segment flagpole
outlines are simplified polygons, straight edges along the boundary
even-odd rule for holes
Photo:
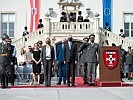
[[[25,0],[25,8],[26,14],[25,19],[26,17],[25,24],[27,27],[27,0]]]

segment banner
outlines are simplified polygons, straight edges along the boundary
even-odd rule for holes
[[[103,0],[103,28],[105,28],[106,24],[107,22],[112,32],[112,0]]]
[[[32,32],[36,30],[39,23],[39,11],[40,5],[39,4],[39,0],[30,0],[31,10],[31,15],[30,28],[30,32]]]

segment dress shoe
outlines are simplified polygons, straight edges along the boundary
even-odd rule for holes
[[[61,85],[61,82],[58,82],[57,85]]]
[[[84,84],[88,84],[88,82],[84,82]]]
[[[71,85],[74,87],[76,87],[76,85],[74,84]]]
[[[14,86],[14,84],[11,84],[11,86]]]
[[[52,85],[47,85],[49,87]]]
[[[70,87],[70,84],[67,84],[67,87]]]
[[[63,82],[64,85],[66,85],[66,82]]]
[[[88,83],[88,86],[92,86],[92,83]]]

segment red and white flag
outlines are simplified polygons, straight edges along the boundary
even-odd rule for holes
[[[32,32],[36,30],[39,23],[39,7],[40,9],[39,1],[41,0],[30,0],[31,10],[31,15],[30,28],[30,32]]]

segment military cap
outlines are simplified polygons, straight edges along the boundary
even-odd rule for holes
[[[66,13],[64,12],[60,13],[63,15],[66,15]]]
[[[42,22],[42,19],[39,19],[39,22]]]
[[[5,38],[9,38],[9,37],[5,32],[2,36],[2,40],[7,39]]]
[[[123,32],[123,29],[120,29],[120,32]]]
[[[80,15],[83,13],[80,11],[77,13]]]

